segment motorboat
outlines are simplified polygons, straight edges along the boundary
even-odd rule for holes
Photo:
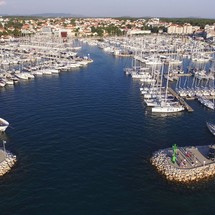
[[[176,106],[170,106],[166,105],[168,106],[156,106],[152,108],[152,112],[166,113],[170,113],[179,112],[184,110],[184,107],[180,105]]]
[[[4,132],[7,128],[9,126],[9,122],[2,118],[0,118],[0,132]]]
[[[210,122],[206,122],[208,128],[210,132],[214,135],[215,135],[215,124],[214,124]]]

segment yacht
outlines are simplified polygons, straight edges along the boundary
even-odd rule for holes
[[[210,132],[214,135],[215,135],[215,124],[208,122],[206,122],[206,124]]]
[[[152,112],[163,113],[170,113],[179,112],[184,110],[184,107],[177,102],[176,103],[174,102],[165,102],[163,103],[162,103],[159,105],[152,108]]]
[[[8,123],[5,119],[1,118],[0,119],[0,132],[4,132],[7,128],[9,125],[9,121]]]

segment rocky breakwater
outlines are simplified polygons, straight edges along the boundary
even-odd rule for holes
[[[170,149],[160,150],[154,153],[151,159],[151,161],[152,165],[156,168],[158,172],[165,176],[166,180],[173,181],[183,183],[188,183],[197,182],[201,180],[207,179],[215,176],[215,162],[212,160],[210,160],[203,156],[203,154],[201,158],[196,152],[195,154],[195,150],[199,152],[198,147],[197,149],[196,146],[192,152],[193,153],[191,158],[180,152],[183,150],[186,152],[187,151],[182,148],[177,149],[176,159],[174,163],[171,152],[173,152],[174,151]],[[186,165],[181,165],[181,163],[185,164]]]
[[[0,176],[2,176],[6,173],[11,170],[11,169],[14,165],[16,162],[16,156],[11,153],[8,151],[0,150]]]

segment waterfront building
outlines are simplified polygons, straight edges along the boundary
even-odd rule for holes
[[[191,34],[193,33],[193,29],[191,24],[187,23],[186,23],[182,26],[183,25],[172,24],[168,26],[167,31],[168,34]]]
[[[192,34],[193,32],[193,26],[191,24],[187,23],[186,22],[183,26],[183,33],[186,34]]]
[[[127,35],[134,35],[147,34],[151,34],[151,30],[144,30],[135,29],[131,30],[128,30]]]

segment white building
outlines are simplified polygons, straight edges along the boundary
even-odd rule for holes
[[[189,23],[185,23],[182,27],[182,25],[172,24],[169,26],[168,25],[167,32],[169,34],[192,34],[193,32],[192,24],[191,26]]]
[[[50,26],[44,26],[43,28],[42,26],[41,32],[44,34],[52,34],[53,30],[52,32],[52,27]]]
[[[132,30],[128,30],[127,35],[134,35],[147,34],[151,34],[151,30],[143,30],[136,29]]]
[[[191,24],[187,23],[186,22],[183,26],[183,33],[186,34],[192,34],[193,32],[193,28]]]

